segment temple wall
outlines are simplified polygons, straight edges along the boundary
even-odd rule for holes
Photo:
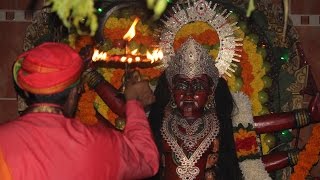
[[[32,19],[32,12],[25,10],[32,6],[36,9],[42,8],[43,1],[35,1],[34,0],[35,4],[30,4],[33,0],[0,0],[0,57],[0,64],[1,62],[0,71],[0,118],[1,116],[0,122],[3,122],[13,118],[17,117],[17,104],[15,92],[13,86],[11,72],[12,65],[15,59],[22,51],[23,45],[23,41],[25,34],[26,28],[30,23]]]

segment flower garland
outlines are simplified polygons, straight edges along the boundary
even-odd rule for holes
[[[96,96],[96,93],[92,90],[90,90],[88,86],[85,86],[85,93],[82,94],[79,101],[78,105],[78,109],[76,113],[76,118],[77,116],[79,120],[85,124],[92,125],[96,124],[98,121],[96,118],[96,112],[93,106],[94,105],[93,102]]]
[[[265,69],[263,66],[263,58],[261,54],[257,50],[257,46],[255,42],[240,29],[236,31],[237,36],[243,38],[243,50],[241,53],[241,58],[239,64],[242,70],[240,76],[238,77],[235,76],[227,77],[229,87],[232,92],[236,92],[240,90],[249,96],[251,101],[253,110],[252,112],[254,116],[259,115],[263,108],[262,101],[261,103],[259,94],[264,88],[264,84],[262,78],[266,73]]]
[[[250,63],[252,67],[252,74],[254,78],[250,84],[250,85],[253,89],[252,95],[250,97],[252,103],[253,113],[254,116],[259,115],[259,113],[262,109],[262,104],[259,98],[259,92],[263,90],[264,86],[262,79],[262,78],[265,74],[265,70],[263,67],[263,60],[261,54],[257,53],[257,46],[249,37],[245,37],[243,47],[245,51],[248,55],[249,64]]]
[[[91,36],[85,35],[86,36],[81,36],[75,37],[77,38],[73,41],[69,42],[69,44],[72,44],[74,48],[77,52],[80,52],[81,48],[85,47],[87,45],[92,45],[93,43],[93,38]],[[71,39],[74,37],[69,37],[69,39]]]
[[[265,169],[264,165],[260,157],[260,152],[258,144],[259,139],[255,132],[253,128],[253,120],[251,103],[249,97],[242,92],[232,93],[234,101],[237,106],[237,111],[234,111],[232,120],[234,129],[234,136],[237,154],[238,158],[240,162],[239,165],[243,175],[246,180],[254,180],[258,178],[264,180],[271,180],[270,176]]]
[[[112,124],[115,125],[115,121],[118,116],[110,110],[110,109],[104,102],[97,94],[94,100],[94,106],[95,108],[99,113],[101,115]],[[99,68],[98,71],[104,78],[104,79],[112,84],[117,88],[119,88],[121,85],[121,80],[119,80],[119,84],[115,82],[113,77],[116,76],[122,77],[123,75],[124,74],[112,68]]]
[[[241,89],[242,92],[246,93],[249,97],[252,96],[253,92],[253,87],[250,85],[254,78],[253,74],[251,73],[253,72],[252,70],[253,68],[251,63],[249,62],[248,55],[245,51],[242,51],[241,56],[240,64],[242,68],[241,76],[243,80],[243,85]]]
[[[105,31],[113,31],[116,29],[124,29],[127,31],[132,24],[135,18],[136,17],[128,18],[124,18],[110,17],[105,24]],[[144,24],[140,21],[139,21],[136,26],[136,31],[140,33],[144,36],[152,36],[153,32],[149,26],[145,24]],[[108,38],[112,39],[116,39],[113,37],[108,37]],[[122,36],[123,36],[122,34],[121,38],[122,40]]]
[[[259,151],[257,141],[256,139],[257,135],[252,126],[245,127],[241,124],[239,124],[238,127],[235,128],[234,136],[236,149],[238,158],[240,159],[245,158],[252,155],[255,156],[259,154]]]
[[[184,42],[191,36],[199,43],[206,46],[211,46],[218,45],[219,43],[219,38],[217,33],[206,23],[197,21],[189,24],[187,24],[180,29],[176,34],[175,39],[173,44],[174,50],[175,50],[179,49]],[[196,31],[193,29],[197,29]]]
[[[293,180],[298,180],[305,179],[313,165],[317,163],[319,160],[320,148],[320,124],[318,124],[314,126],[312,130],[312,134],[307,143],[305,147],[305,150],[299,153],[298,159],[298,163],[294,166],[294,171],[291,175],[290,179]]]

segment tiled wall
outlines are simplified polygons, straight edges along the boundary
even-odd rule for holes
[[[0,69],[0,122],[3,122],[13,118],[17,117],[17,105],[15,92],[13,88],[11,72],[12,65],[15,59],[22,51],[23,39],[24,39],[26,27],[30,24],[32,17],[32,12],[28,11],[24,11],[29,7],[33,7],[38,10],[43,4],[43,0],[34,1],[30,0],[1,0],[0,3],[0,64],[1,62]],[[36,4],[29,4],[32,2],[36,2]]]
[[[320,1],[316,0],[309,0],[305,1],[297,0],[291,0],[291,5],[290,12],[292,19],[295,24],[300,36],[300,40],[306,56],[311,67],[311,71],[315,79],[318,90],[320,90],[320,38],[319,40],[320,32]]]

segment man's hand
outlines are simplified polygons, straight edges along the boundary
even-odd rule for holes
[[[138,71],[134,71],[129,77],[127,81],[125,91],[124,93],[127,101],[129,100],[133,100],[134,99],[140,101],[143,105],[145,107],[151,104],[155,101],[155,98],[151,89],[149,85],[148,81],[141,81],[141,79],[140,75]]]
[[[82,84],[83,84],[87,83],[90,88],[95,89],[97,85],[101,83],[103,81],[105,81],[103,76],[99,73],[93,68],[89,68],[87,69],[83,72],[81,76],[81,80]]]

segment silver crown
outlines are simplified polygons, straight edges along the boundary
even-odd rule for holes
[[[236,38],[234,32],[239,27],[236,27],[237,22],[229,23],[227,19],[232,12],[228,12],[226,9],[220,13],[216,8],[217,4],[212,5],[212,1],[208,2],[205,0],[192,0],[194,1],[187,0],[187,6],[178,4],[172,7],[173,12],[168,16],[164,15],[164,19],[162,19],[166,29],[162,32],[160,46],[164,53],[164,57],[162,60],[164,69],[168,66],[169,61],[171,60],[171,56],[175,56],[173,45],[176,33],[185,25],[196,21],[200,21],[204,22],[208,24],[217,32],[220,42],[220,46],[218,55],[215,61],[215,66],[218,68],[220,76],[226,75],[230,76],[229,71],[234,72],[234,69],[237,65],[232,62],[239,62],[239,58],[241,57],[240,52],[239,54],[242,38]]]
[[[219,72],[215,65],[215,64],[211,56],[209,55],[208,50],[203,47],[197,42],[192,38],[190,37],[180,48],[177,52],[175,56],[171,57],[171,61],[168,62],[168,66],[166,72],[166,76],[171,87],[172,85],[172,79],[175,75],[180,74],[187,76],[189,78],[193,78],[205,74],[209,76],[213,81],[215,87],[219,77]]]

